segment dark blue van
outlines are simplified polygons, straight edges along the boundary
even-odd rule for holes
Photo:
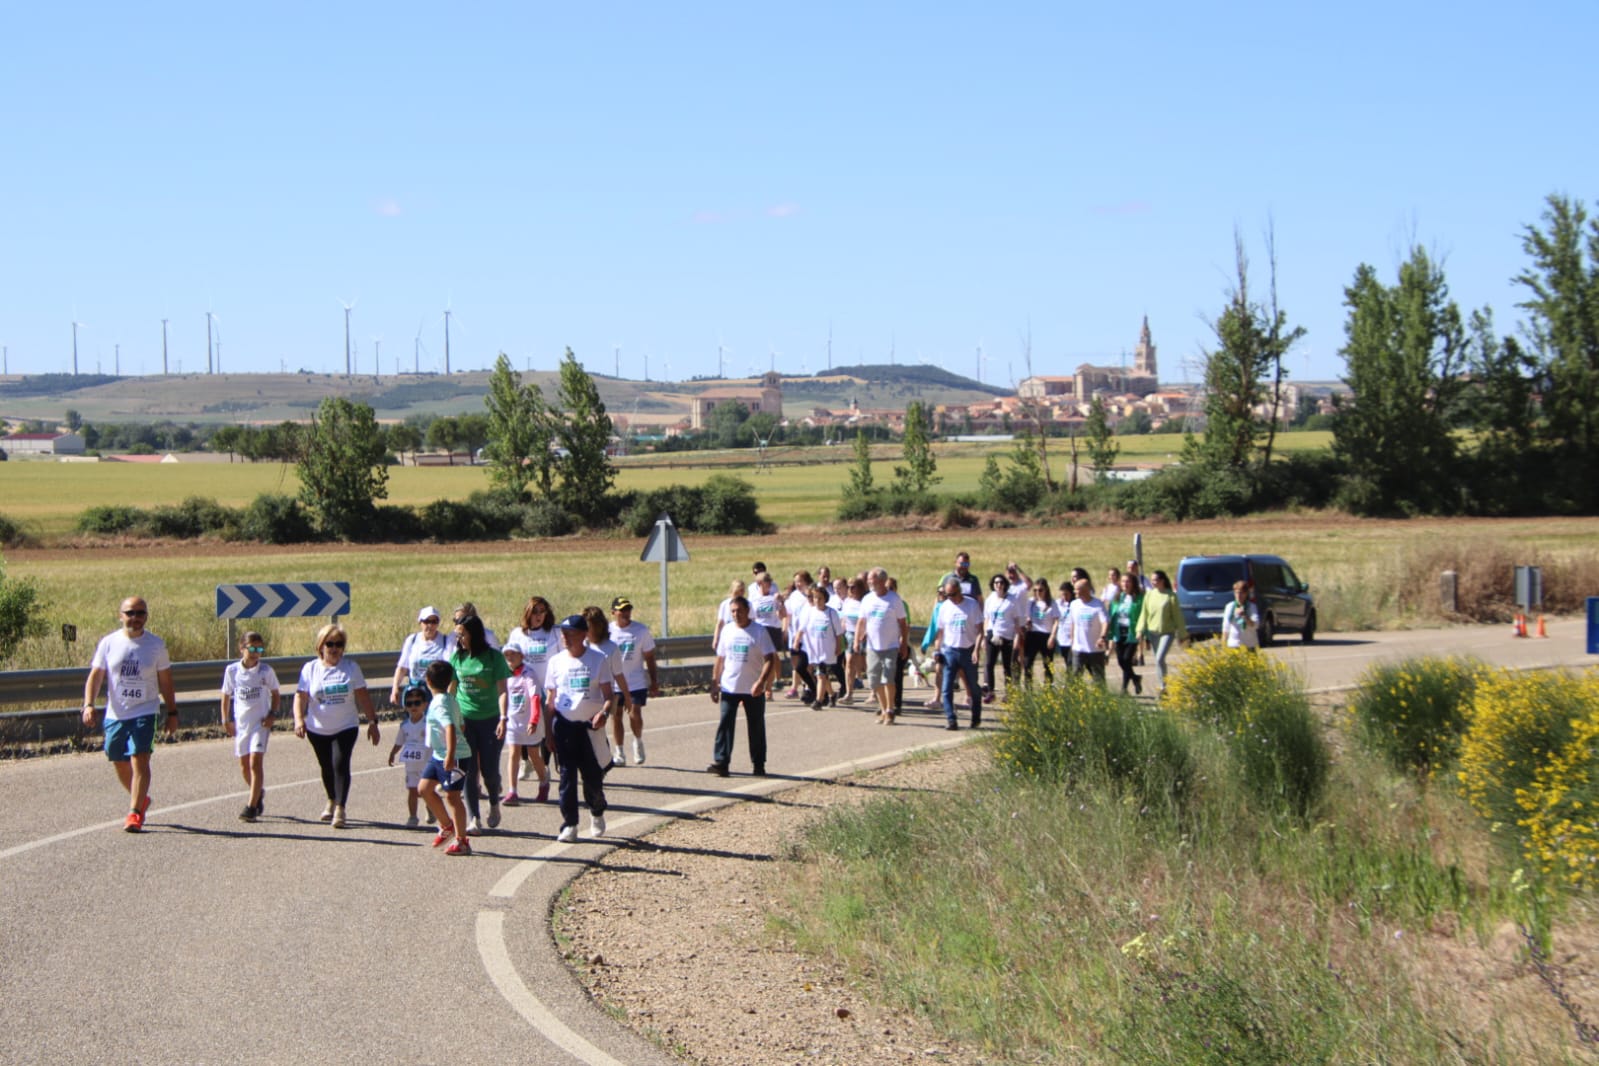
[[[1261,620],[1259,635],[1261,646],[1268,646],[1279,632],[1298,632],[1304,642],[1313,642],[1317,623],[1314,601],[1306,585],[1284,559],[1269,554],[1185,556],[1179,563],[1176,576],[1176,591],[1188,633],[1197,636],[1219,634],[1224,609],[1233,596],[1233,584],[1241,579],[1249,583]]]

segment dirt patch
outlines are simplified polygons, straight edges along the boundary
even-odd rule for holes
[[[723,1066],[777,1066],[801,1061],[834,1066],[919,1062],[978,1064],[993,1061],[974,1050],[942,1040],[919,1018],[881,1006],[842,965],[798,952],[770,919],[782,909],[780,882],[789,844],[831,805],[861,803],[895,789],[948,789],[987,760],[978,747],[968,746],[936,758],[917,759],[847,782],[803,786],[763,800],[740,803],[666,827],[621,849],[613,870],[602,869],[579,878],[557,907],[556,922],[570,964],[598,1001],[634,1028],[690,1062]]]

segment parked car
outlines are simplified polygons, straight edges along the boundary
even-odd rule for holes
[[[1284,559],[1271,554],[1188,556],[1179,561],[1175,586],[1187,629],[1191,635],[1219,635],[1224,609],[1233,596],[1233,584],[1240,579],[1249,583],[1261,620],[1259,635],[1261,646],[1268,646],[1279,632],[1297,632],[1306,644],[1314,640],[1317,623],[1315,604],[1307,586]]]

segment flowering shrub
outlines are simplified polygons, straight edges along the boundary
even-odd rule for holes
[[[1577,884],[1592,883],[1599,872],[1599,838],[1595,829],[1595,809],[1599,802],[1599,671],[1580,677],[1554,672],[1523,674],[1501,671],[1482,677],[1471,705],[1471,725],[1462,742],[1459,779],[1472,806],[1487,819],[1518,827],[1526,856],[1544,872]]]
[[[1179,724],[1164,710],[1142,708],[1134,701],[1075,676],[1061,686],[1031,686],[1017,691],[1008,698],[1003,716],[1006,728],[996,743],[995,762],[1001,769],[1043,781],[1072,786],[1109,783],[1137,797],[1143,805],[1181,809],[1187,802],[1194,773],[1189,743]]]
[[[1474,659],[1429,657],[1372,666],[1364,675],[1349,705],[1369,745],[1399,770],[1419,772],[1424,778],[1434,776],[1440,768],[1452,764],[1458,755],[1460,739],[1467,726],[1467,709],[1484,666]]]
[[[1270,807],[1284,808],[1299,818],[1309,817],[1321,797],[1329,773],[1330,757],[1297,675],[1283,663],[1264,655],[1212,645],[1192,650],[1183,668],[1168,684],[1166,695],[1173,710],[1219,729],[1226,741],[1251,793]]]

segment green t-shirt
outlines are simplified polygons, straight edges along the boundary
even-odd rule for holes
[[[468,656],[459,651],[453,652],[450,660],[458,681],[456,696],[464,718],[478,720],[499,718],[498,683],[510,677],[511,671],[501,652],[494,649],[487,649],[482,656]]]

